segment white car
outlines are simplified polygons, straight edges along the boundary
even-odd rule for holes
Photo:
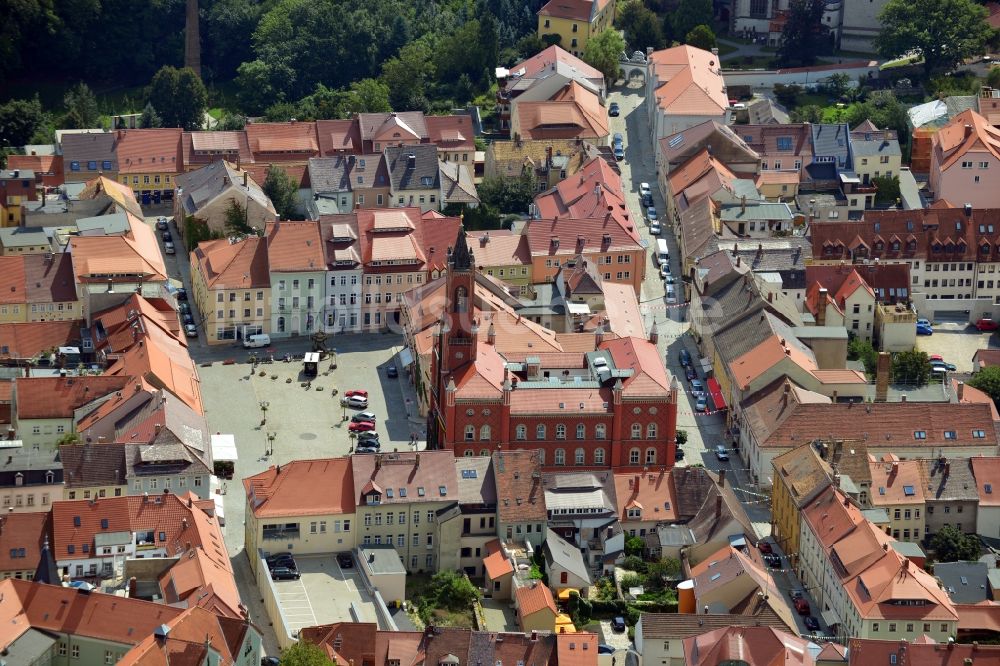
[[[676,293],[674,289],[673,285],[666,285],[665,302],[668,304],[673,304],[677,303]]]
[[[666,262],[661,265],[659,269],[660,276],[663,280],[671,277],[671,272],[669,262]],[[672,277],[668,283],[669,284],[673,284]]]
[[[358,395],[352,395],[341,399],[341,405],[351,407],[357,409],[364,409],[368,407],[368,401],[367,397]]]
[[[645,182],[640,183],[639,191],[640,197],[643,197],[651,194],[651,190],[649,184]]]
[[[650,233],[655,236],[659,236],[661,232],[661,228],[659,222],[652,222],[650,226]]]

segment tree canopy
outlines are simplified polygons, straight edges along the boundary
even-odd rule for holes
[[[874,42],[879,54],[887,58],[900,57],[912,51],[922,54],[924,72],[927,77],[935,72],[949,70],[966,58],[982,53],[986,42],[991,36],[992,30],[986,22],[987,10],[972,0],[889,0],[879,15],[881,29]]]
[[[603,73],[607,82],[612,83],[618,78],[620,69],[619,56],[625,49],[625,43],[618,31],[608,28],[598,35],[589,39],[586,44],[582,58],[586,62]]]
[[[272,164],[269,168],[262,187],[263,192],[269,197],[276,211],[282,219],[295,219],[297,202],[296,198],[298,189],[286,172],[278,166]]]
[[[710,50],[717,46],[716,36],[709,26],[705,25],[699,25],[694,28],[686,35],[685,42],[690,45],[705,50]]]
[[[98,126],[100,117],[96,96],[86,84],[82,82],[68,90],[64,96],[64,104],[66,108],[66,113],[63,123],[64,127],[76,129],[94,128]]]
[[[893,355],[891,369],[893,382],[906,384],[914,386],[922,386],[929,381],[931,369],[928,355],[921,351],[904,351]]]
[[[984,368],[975,373],[967,382],[971,386],[985,392],[1000,408],[1000,367],[996,366]]]
[[[791,0],[789,7],[778,50],[778,59],[781,64],[788,66],[806,66],[815,64],[818,56],[831,48],[830,30],[822,21],[825,8],[824,0]]]
[[[280,662],[282,666],[335,666],[335,662],[329,659],[324,651],[319,646],[302,641],[298,641],[281,652]]]
[[[615,24],[625,32],[625,39],[631,51],[637,50],[644,51],[648,47],[661,50],[666,44],[661,22],[655,13],[646,6],[642,0],[628,0],[630,1],[618,4]]]
[[[164,66],[154,76],[149,86],[148,101],[162,120],[163,125],[167,127],[181,127],[187,130],[201,129],[204,123],[204,114],[208,105],[208,94],[203,82],[191,68],[178,69],[170,66]]]
[[[964,533],[952,525],[945,525],[933,535],[930,541],[930,545],[938,560],[943,562],[966,561],[977,561],[980,553],[980,540],[976,535]]]
[[[681,39],[688,35],[694,28],[700,25],[711,26],[713,18],[712,0],[680,0],[671,16],[672,35],[677,39]]]
[[[907,109],[895,96],[891,91],[885,90],[873,91],[863,102],[851,105],[844,119],[852,128],[866,120],[870,120],[878,127],[882,129],[891,129],[896,131],[901,145],[906,143],[909,132]]]
[[[44,113],[40,102],[37,97],[31,100],[15,99],[0,105],[0,148],[11,147],[20,147],[30,142],[35,133],[44,121]]]

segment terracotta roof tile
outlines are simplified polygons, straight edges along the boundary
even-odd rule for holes
[[[1000,506],[1000,457],[986,457],[976,456],[970,458],[975,478],[980,506]]]
[[[561,633],[556,635],[557,657],[559,666],[596,666],[598,662],[598,639],[596,634],[578,632],[576,633]]]
[[[72,302],[78,300],[73,280],[72,258],[66,253],[57,253],[50,258],[46,255],[23,255],[25,279],[28,303],[35,303],[42,304],[49,303]]]
[[[678,517],[677,505],[673,495],[673,485],[670,481],[671,472],[661,472],[648,472],[640,474],[624,473],[615,473],[614,478],[618,512],[620,521],[628,521],[628,509],[633,508],[640,508],[643,521],[676,521]]]
[[[183,166],[188,170],[201,165],[209,164],[221,158],[245,166],[253,163],[253,155],[250,149],[245,131],[195,131],[193,132],[184,132],[181,141]]]
[[[859,509],[844,496],[839,490],[832,486],[828,486],[814,499],[804,507],[802,513],[803,519],[823,545],[828,549],[866,520]]]
[[[339,664],[355,664],[359,666],[375,663],[376,637],[379,630],[377,623],[359,622],[342,622],[301,628],[300,640],[321,647],[330,659]]]
[[[547,519],[544,493],[541,482],[541,463],[537,451],[529,450],[513,450],[504,452],[494,452],[492,456],[498,496],[498,515],[501,523],[535,522],[544,523]]]
[[[35,570],[39,563],[42,545],[48,538],[50,514],[47,510],[38,512],[11,513],[0,516],[0,578],[4,572]]]
[[[488,554],[483,558],[484,570],[491,580],[496,580],[507,574],[512,574],[514,570],[510,560],[506,555],[498,538],[487,542],[485,548]]]
[[[110,443],[110,444],[76,445],[60,445],[60,457],[64,471],[64,482],[67,488],[80,488],[84,487],[126,485],[126,474],[125,451],[124,445]]]
[[[896,640],[880,640],[851,638],[849,644],[850,662],[852,666],[882,666],[893,663],[908,664],[915,666],[947,666],[972,662],[988,664],[1000,662],[1000,646],[951,643],[945,646],[934,643],[909,642]]]
[[[549,0],[537,13],[542,16],[549,16],[577,21],[589,22],[593,13],[595,0]]]
[[[18,378],[15,382],[15,392],[17,404],[18,418],[23,419],[71,418],[75,410],[93,401],[125,388],[130,382],[130,378],[125,376],[103,376],[64,377],[40,377]]]
[[[514,104],[513,112],[517,117],[520,136],[523,140],[576,138],[581,139],[603,139],[609,135],[609,127],[606,111],[600,103],[598,96],[575,81],[572,81],[548,100],[542,101],[523,101]]]
[[[794,502],[800,509],[821,491],[832,482],[833,472],[828,463],[821,458],[813,447],[804,445],[795,448],[774,458],[772,462],[776,478],[781,478],[788,489]]]
[[[526,617],[542,610],[547,609],[556,615],[557,611],[552,593],[548,587],[540,581],[531,581],[530,584],[516,588],[515,595],[519,612],[522,617]]]
[[[193,259],[197,264],[208,289],[240,289],[269,287],[268,258],[266,241],[256,236],[251,236],[235,244],[228,239],[214,240],[200,243],[191,254]]]
[[[325,271],[326,263],[318,225],[314,222],[285,222],[269,223],[265,234],[267,245],[267,258],[270,272],[296,272]]]
[[[359,506],[366,504],[365,496],[373,490],[381,494],[380,504],[384,505],[447,501],[459,495],[457,475],[455,469],[453,452],[449,449],[440,451],[404,452],[369,455],[354,455],[351,460],[353,479],[354,503]]]
[[[318,137],[320,155],[327,156],[340,153],[361,153],[362,145],[359,126],[356,119],[350,120],[316,120],[316,129]]]
[[[787,666],[813,666],[816,662],[811,641],[772,627],[728,627],[714,630],[684,639],[684,663],[690,666],[712,666],[733,661],[742,661],[753,664],[783,664]]]
[[[296,460],[279,467],[273,466],[261,473],[245,478],[243,482],[249,503],[256,517],[303,515],[354,514],[355,502],[351,460],[347,457],[312,460]],[[338,492],[320,492],[320,489],[337,488]]]
[[[655,92],[657,103],[661,112],[671,115],[722,116],[729,106],[724,84],[718,64],[718,57],[708,51],[685,45],[654,52],[650,58],[651,73],[659,84]]]
[[[183,171],[181,145],[182,130],[177,128],[118,130],[116,134],[116,152],[118,160],[118,172],[122,174],[161,173],[179,173]]]
[[[56,321],[9,323],[0,323],[0,358],[20,359],[33,357],[43,351],[62,346],[79,346],[81,321]]]
[[[24,263],[24,256],[0,256],[0,304],[23,304],[27,303],[26,285]]]
[[[920,463],[916,460],[902,460],[904,461],[874,462],[870,463],[871,484],[870,501],[874,507],[910,504],[922,506],[925,502],[924,491],[924,485],[921,481]]]
[[[276,122],[268,123],[249,123],[245,129],[250,149],[257,161],[304,162],[320,153],[315,122],[297,122],[283,123]]]

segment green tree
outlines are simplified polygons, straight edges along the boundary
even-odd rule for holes
[[[349,114],[387,112],[391,111],[389,88],[381,80],[370,78],[366,78],[351,84],[347,110]]]
[[[29,42],[34,39],[44,40],[45,34],[50,32],[57,20],[54,13],[53,0],[16,0],[16,1],[0,3],[0,75],[15,70],[20,66],[23,51]]]
[[[642,0],[629,0],[628,2],[618,5],[615,21],[617,27],[623,30],[625,34],[625,39],[631,50],[638,50],[645,51],[646,47],[661,49],[666,45],[666,41],[661,23],[655,13],[646,6]]]
[[[774,84],[773,91],[775,97],[778,102],[788,108],[795,107],[798,96],[804,91],[802,87],[795,84]]]
[[[892,359],[892,378],[894,382],[918,386],[922,386],[929,381],[931,370],[928,356],[925,351],[903,351],[894,355]]]
[[[205,221],[193,216],[187,216],[184,221],[184,238],[186,247],[189,251],[193,250],[202,242],[223,237],[221,233],[211,231]]]
[[[880,204],[895,204],[901,197],[899,176],[878,176],[871,179],[873,183],[878,189],[875,197],[875,201]]]
[[[687,443],[688,439],[688,435],[686,430],[682,429],[677,429],[675,435],[675,440],[677,445],[682,446]]]
[[[295,78],[295,72],[285,63],[266,62],[259,59],[239,64],[236,77],[237,97],[241,111],[250,115],[258,115],[274,103],[284,101],[286,97],[285,89]]]
[[[314,644],[298,641],[281,652],[280,662],[282,666],[336,666],[334,661],[330,660],[322,649],[318,646]]]
[[[204,115],[208,105],[208,94],[203,82],[191,68],[178,69],[170,66],[164,66],[152,78],[148,93],[148,101],[156,110],[162,119],[163,125],[167,127],[180,127],[186,130],[198,130],[204,125]]]
[[[587,40],[582,59],[603,73],[606,80],[609,84],[617,80],[620,71],[619,56],[625,49],[625,43],[618,31],[610,28]]]
[[[843,72],[839,72],[829,76],[827,80],[826,86],[832,96],[838,99],[844,98],[848,93],[851,87],[851,79],[849,75]]]
[[[905,144],[909,135],[907,107],[900,102],[891,91],[885,90],[873,91],[865,101],[850,106],[845,117],[845,122],[854,127],[866,120],[870,120],[879,128],[896,130],[900,144]]]
[[[85,83],[81,82],[65,93],[64,104],[67,110],[63,123],[64,127],[78,129],[86,129],[98,127],[100,116],[96,97],[90,88]]]
[[[227,80],[233,78],[240,63],[253,60],[252,40],[249,38],[258,24],[264,4],[242,0],[214,0],[207,11],[203,10],[203,67],[208,64],[217,79]]]
[[[996,366],[991,366],[980,370],[973,375],[967,382],[969,385],[982,391],[992,398],[997,405],[1000,406],[1000,367]]]
[[[818,55],[829,50],[831,46],[830,30],[822,21],[825,8],[824,0],[791,0],[778,51],[778,60],[782,65],[805,66],[815,64]]]
[[[45,121],[45,115],[37,95],[34,99],[14,99],[0,105],[0,148],[7,147],[19,147],[29,143],[32,138]]]
[[[636,536],[632,536],[625,540],[625,550],[626,556],[633,556],[642,557],[645,546],[645,541],[640,537]]]
[[[1000,67],[992,66],[989,70],[986,77],[986,84],[990,87],[995,89],[1000,88]]]
[[[935,554],[937,560],[944,562],[965,561],[977,561],[981,551],[979,538],[975,535],[964,533],[952,525],[946,525],[933,535],[930,541],[930,545]]]
[[[225,211],[225,221],[224,225],[227,235],[237,236],[242,235],[257,235],[258,232],[248,223],[247,208],[234,198],[230,200]]]
[[[477,188],[481,203],[491,207],[503,214],[512,213],[522,213],[527,211],[537,192],[536,178],[530,170],[515,178],[493,177],[485,178]]]
[[[141,116],[140,117],[139,124],[141,128],[157,128],[162,127],[162,120],[151,103],[147,103],[144,108]]]
[[[654,562],[647,563],[647,573],[651,582],[655,577],[661,581],[660,587],[662,587],[662,581],[669,580],[674,580],[680,577],[682,570],[681,561],[675,558],[666,557]]]
[[[821,123],[823,119],[823,110],[819,105],[811,104],[792,109],[789,114],[791,122],[796,123],[810,122],[811,123]]]
[[[544,50],[548,46],[545,42],[535,34],[529,34],[517,42],[514,48],[517,52],[519,60],[526,59]],[[516,64],[512,61],[506,65]]]
[[[855,337],[849,341],[847,357],[849,360],[862,361],[866,374],[870,376],[874,375],[876,370],[878,354],[870,342],[858,337]]]
[[[705,50],[709,50],[717,46],[716,36],[710,27],[706,25],[699,25],[694,28],[686,35],[685,42],[690,45]]]
[[[966,58],[982,53],[985,44],[991,35],[991,29],[986,22],[987,10],[972,0],[889,0],[879,14],[881,29],[874,42],[875,47],[883,57],[894,58],[915,50],[922,55],[924,73],[928,78],[933,72],[949,70]]]
[[[680,0],[675,11],[673,12],[671,21],[672,27],[672,35],[678,39],[689,34],[694,28],[700,25],[711,25],[713,20],[712,0]]]
[[[636,555],[632,554],[625,557],[622,563],[621,568],[628,570],[643,573],[646,571],[646,564],[640,555]]]
[[[285,220],[294,219],[296,212],[297,187],[285,171],[273,163],[269,168],[262,188],[263,192],[269,197],[280,218]]]
[[[400,50],[399,55],[390,59],[383,64],[382,73],[382,81],[389,90],[389,98],[391,106],[396,109],[417,110],[425,110],[429,106],[426,95],[428,85],[435,75],[434,52],[425,39],[421,39],[410,43]]]

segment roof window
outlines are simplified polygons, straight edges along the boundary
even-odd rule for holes
[[[439,488],[439,492],[441,496],[446,496],[447,494],[447,487],[444,485],[440,485]]]
[[[422,497],[425,496],[425,490],[423,486],[420,486],[417,488],[418,496]]]
[[[923,440],[921,439],[926,439],[926,431],[922,430],[917,430],[919,431],[914,431],[914,439]]]
[[[915,490],[914,486],[910,485],[903,485],[904,496],[915,496]]]
[[[956,439],[956,431],[952,430],[947,430],[945,431],[944,432],[944,438],[952,440]]]

